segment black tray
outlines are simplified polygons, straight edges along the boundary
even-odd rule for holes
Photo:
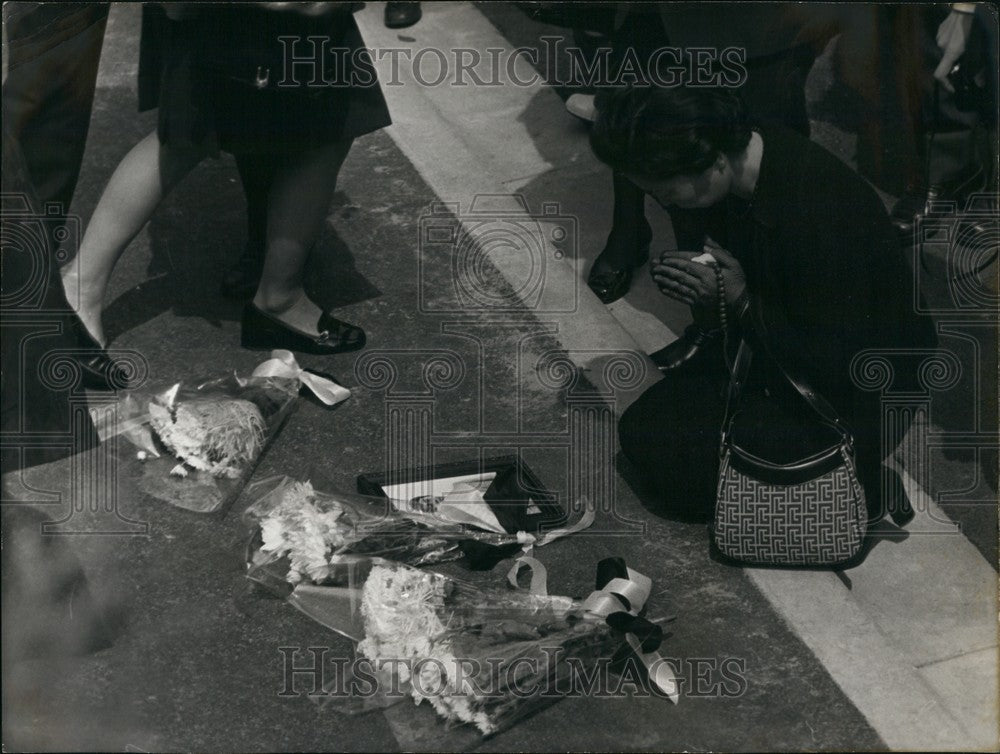
[[[384,488],[402,483],[414,483],[443,478],[479,475],[496,472],[496,477],[485,495],[488,503],[500,521],[511,534],[521,530],[532,533],[562,525],[566,520],[566,514],[560,506],[556,495],[548,491],[519,455],[510,455],[478,460],[460,461],[384,473],[369,473],[358,475],[357,488],[360,493],[376,497],[389,497]],[[517,507],[517,517],[521,524],[512,532],[507,524],[513,507]],[[493,486],[502,481],[504,490],[517,489],[515,494],[497,492]]]

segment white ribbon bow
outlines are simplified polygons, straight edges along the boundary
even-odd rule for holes
[[[321,401],[328,406],[332,406],[345,400],[351,396],[350,390],[330,380],[306,371],[299,366],[293,354],[287,350],[280,349],[271,351],[271,358],[258,365],[251,375],[255,377],[273,377],[297,379],[301,385],[305,386]]]
[[[596,516],[596,506],[584,496],[579,502],[583,503],[584,509],[579,519],[571,525],[548,531],[540,535],[536,535],[520,530],[516,535],[518,543],[522,545],[522,554],[514,563],[507,575],[508,581],[513,587],[518,588],[517,580],[520,570],[526,566],[532,569],[532,586],[530,590],[534,593],[545,594],[546,582],[545,566],[531,556],[534,546],[544,546],[560,538],[580,531],[589,527],[594,523]],[[541,591],[537,593],[535,589],[536,584],[541,584]]]
[[[593,615],[605,618],[612,613],[625,612],[637,617],[651,593],[652,580],[648,577],[627,567],[627,578],[613,578],[602,589],[593,591],[583,603],[583,609]],[[671,666],[656,650],[647,653],[642,651],[640,640],[633,633],[626,633],[625,638],[647,670],[650,681],[658,687],[675,705],[679,699],[678,686],[675,673]]]
[[[613,578],[601,589],[593,591],[582,604],[582,609],[589,614],[604,619],[613,613],[626,612],[636,617],[641,612],[653,586],[650,578],[626,566],[627,578]],[[626,633],[624,637],[647,671],[650,682],[654,684],[676,705],[679,700],[678,685],[673,667],[657,651],[643,652],[639,639],[633,633]],[[543,563],[532,557],[521,556],[508,574],[508,581],[518,589],[517,578],[519,570],[526,565],[531,571],[530,593],[542,596],[547,596],[547,571]]]

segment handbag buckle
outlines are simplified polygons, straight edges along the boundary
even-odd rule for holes
[[[254,84],[257,89],[263,89],[269,84],[270,72],[269,68],[265,68],[262,66],[258,66],[255,79]]]

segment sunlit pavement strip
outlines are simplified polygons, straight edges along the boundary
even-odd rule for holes
[[[997,750],[997,577],[970,542],[945,523],[948,519],[921,488],[904,472],[904,483],[917,515],[906,528],[912,535],[902,542],[879,542],[861,566],[845,573],[852,583],[851,591],[832,573],[747,569],[748,576],[818,657],[832,677],[892,749],[957,750]]]
[[[537,149],[539,121],[565,123],[562,103],[553,93],[540,85],[483,87],[425,86],[413,80],[409,63],[397,67],[402,85],[391,86],[391,61],[388,55],[375,62],[394,122],[387,131],[442,202],[458,204],[457,213],[465,230],[473,235],[480,220],[470,216],[474,198],[481,197],[479,205],[491,209],[502,208],[502,219],[530,226],[543,208],[531,206],[526,212],[512,197],[530,180],[555,168]],[[549,224],[541,221],[537,240],[544,248],[542,291],[543,305],[524,302],[540,321],[557,325],[557,338],[581,369],[600,369],[601,350],[615,349],[646,352],[594,296],[548,240]],[[438,48],[510,48],[492,25],[471,5],[456,3],[426,4],[421,24],[400,33],[384,28],[381,4],[371,4],[356,15],[368,48]],[[489,259],[516,291],[524,286],[527,274],[524,254],[487,251]],[[558,163],[593,159],[585,142],[569,144],[558,129],[546,141],[546,154]],[[621,406],[631,402],[643,388],[656,381],[659,372],[647,361],[645,379],[630,393],[620,396]],[[528,62],[520,58],[514,75],[526,81],[535,73]],[[432,80],[439,74],[432,55],[423,75]],[[522,119],[531,103],[531,124]],[[417,42],[401,41],[417,37]]]
[[[907,489],[918,513],[906,541],[880,543],[861,566],[848,572],[852,590],[832,573],[747,569],[748,576],[807,645],[892,750],[997,749],[997,576],[965,537],[941,532],[945,517],[913,480],[906,476]],[[540,134],[539,123],[559,124],[564,115],[562,100],[542,85],[483,87],[422,86],[411,78],[409,66],[399,67],[402,85],[384,87],[395,123],[388,132],[439,198],[467,205],[479,193],[514,193],[530,179],[572,163],[593,162],[586,141],[566,130]],[[684,315],[673,308],[667,314],[671,327],[655,325],[649,291],[610,307],[615,317],[584,286],[588,255],[584,253],[574,263],[546,266],[545,292],[571,313],[539,318],[557,323],[559,341],[578,365],[586,369],[593,359],[587,353],[603,349],[650,349],[672,340]],[[422,23],[400,34],[383,27],[383,4],[371,4],[356,16],[369,48],[512,48],[497,31],[471,4],[425,4]],[[524,269],[515,257],[491,254],[489,258],[516,290],[523,282]],[[521,59],[515,72],[523,81],[533,74],[528,63]],[[581,243],[581,251],[597,252],[604,239]],[[384,83],[390,75],[388,58],[376,63]],[[637,285],[648,286],[642,271],[637,272]],[[635,397],[634,393],[621,398],[620,407]],[[505,217],[519,217],[515,206]],[[651,370],[644,385],[656,380]]]

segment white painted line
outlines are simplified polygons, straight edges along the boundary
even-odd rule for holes
[[[502,65],[498,76],[506,85],[495,87],[424,86],[415,80],[410,65],[401,65],[394,74],[402,85],[383,87],[395,123],[387,131],[441,201],[459,203],[465,232],[474,232],[474,219],[465,215],[477,195],[509,193],[559,166],[594,160],[585,139],[563,139],[560,129],[566,116],[561,100],[548,88],[540,84],[512,85]],[[557,339],[583,369],[600,368],[600,357],[585,352],[622,349],[644,352],[634,339],[585,286],[572,264],[562,263],[545,265],[544,287],[555,303],[536,312],[540,321],[558,324]],[[435,3],[424,5],[424,18],[404,35],[384,28],[381,3],[373,3],[355,15],[368,48],[398,48],[451,50],[456,47],[511,49],[508,43],[470,3]],[[524,264],[513,255],[489,257],[504,277],[516,288],[523,283]],[[619,395],[619,409],[628,404],[646,387],[659,379],[659,372],[647,361],[646,377],[636,389]],[[529,62],[519,57],[513,67],[514,77],[527,82],[535,73]],[[532,206],[527,213],[514,206],[505,214],[514,221],[527,222],[541,210]],[[381,81],[386,82],[394,75],[388,55],[375,61]],[[546,255],[554,259],[554,248],[542,237]],[[563,192],[554,189],[551,201],[558,202]],[[401,41],[402,35],[415,41]]]

